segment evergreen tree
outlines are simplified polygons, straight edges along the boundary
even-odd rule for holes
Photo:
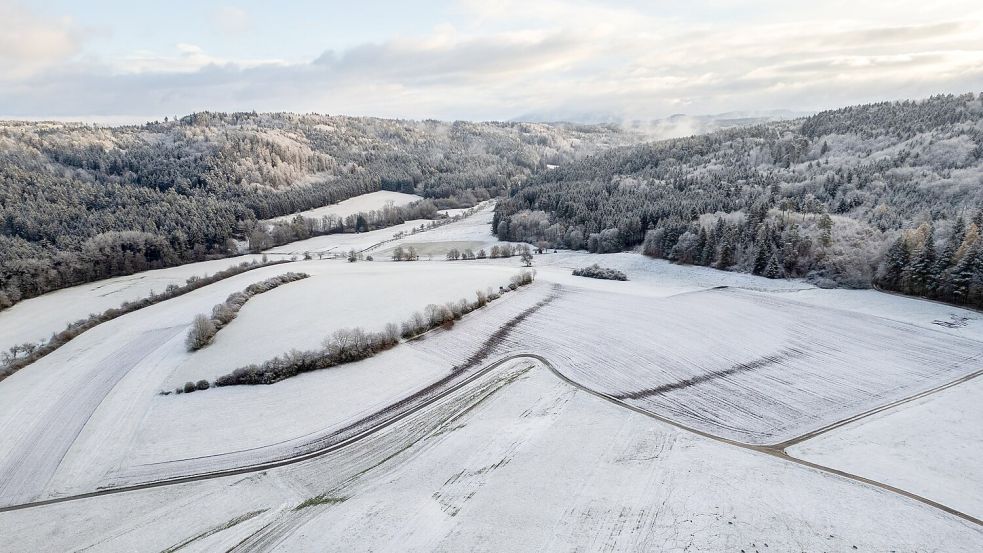
[[[715,263],[716,268],[727,270],[734,264],[734,247],[728,238],[725,238],[721,244],[718,256]]]
[[[910,292],[919,295],[928,295],[932,293],[937,280],[937,273],[936,256],[934,242],[934,229],[929,227],[924,243],[914,254],[908,268],[908,279]]]
[[[763,273],[764,276],[771,279],[783,278],[785,274],[784,270],[776,252],[776,253],[772,255],[768,261]]]
[[[819,220],[818,225],[821,230],[820,243],[823,247],[830,247],[832,243],[832,235],[831,230],[833,226],[833,222],[828,213],[823,213]]]
[[[901,236],[891,246],[886,255],[882,272],[879,279],[879,283],[886,288],[894,290],[898,290],[901,288],[906,268],[908,267],[910,260],[910,254],[906,240]]]
[[[963,303],[967,303],[970,298],[970,294],[973,283],[974,277],[980,269],[980,252],[979,243],[973,245],[952,269],[949,281],[949,293],[954,302]]]

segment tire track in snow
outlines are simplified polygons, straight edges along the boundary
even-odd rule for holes
[[[543,356],[532,353],[516,353],[497,360],[471,375],[466,379],[416,407],[348,439],[320,450],[285,460],[235,469],[104,490],[23,504],[0,507],[0,512],[19,510],[65,502],[167,486],[257,472],[301,462],[351,446],[408,417],[451,394],[489,372],[511,361],[529,359],[538,361],[557,377],[573,387],[618,406],[646,416],[678,429],[721,443],[768,455],[792,463],[863,484],[917,501],[979,526],[983,526],[983,520],[930,499],[884,483],[840,470],[790,456],[782,450],[769,446],[748,444],[714,435],[682,424],[585,386],[567,377]]]
[[[791,457],[774,445],[751,444],[709,433],[628,403],[615,396],[594,390],[567,377],[543,356],[532,353],[515,353],[501,358],[469,375],[464,379],[415,406],[404,405],[409,409],[343,440],[302,454],[274,461],[186,476],[164,479],[157,481],[102,490],[79,495],[2,508],[0,512],[71,500],[183,483],[259,471],[295,463],[329,453],[351,445],[388,427],[456,391],[468,383],[509,361],[525,358],[534,359],[540,362],[558,377],[574,387],[618,405],[680,429],[715,441],[766,454],[807,467],[862,483],[921,502],[978,525],[983,525],[982,520],[924,497],[880,482],[814,463]],[[477,356],[473,353],[470,360],[475,364],[494,352],[494,346],[517,347],[514,341],[507,339],[510,332],[494,333],[493,339],[479,347]],[[915,399],[974,377],[977,373],[936,388],[895,402],[890,405],[859,414],[823,428],[830,430],[834,427],[854,421],[894,405]],[[560,294],[560,288],[555,286],[550,297],[520,315],[520,322]],[[506,325],[510,331],[519,324]],[[473,364],[467,364],[459,369],[472,368]],[[808,435],[824,430],[820,429],[802,436]]]
[[[498,360],[469,375],[450,387],[432,396],[410,409],[383,421],[343,440],[303,454],[268,462],[239,467],[165,479],[139,484],[101,489],[91,492],[0,507],[0,513],[37,507],[65,502],[181,484],[258,472],[298,463],[319,457],[354,445],[398,423],[457,391],[497,368],[509,362],[529,357],[523,354],[506,357]]]
[[[627,403],[615,397],[589,388],[569,378],[554,367],[547,359],[535,354],[528,353],[519,356],[538,360],[559,378],[569,384],[594,396],[685,431],[719,442],[772,456],[793,463],[864,484],[920,502],[979,526],[983,526],[983,520],[920,495],[871,479],[826,466],[790,456],[782,449],[778,449],[772,446],[753,445],[721,437],[693,428]],[[851,420],[858,420],[855,416]]]
[[[50,402],[50,407],[39,417],[33,421],[32,427],[11,454],[0,461],[0,501],[7,502],[29,501],[38,497],[44,490],[91,416],[114,387],[132,368],[163,344],[186,327],[178,326],[144,332],[96,364],[94,369],[72,375],[72,382],[57,400]]]
[[[727,369],[706,373],[686,379],[635,392],[629,392],[612,396],[620,400],[629,399],[640,399],[652,396],[660,395],[692,386],[705,382],[727,377],[738,373],[750,371],[780,363],[785,360],[804,356],[806,352],[794,347],[787,347],[775,354],[767,355],[755,360],[744,363],[738,363]]]

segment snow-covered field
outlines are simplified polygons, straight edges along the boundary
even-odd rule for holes
[[[362,233],[349,233],[325,235],[291,243],[271,249],[264,253],[272,254],[301,256],[309,252],[313,257],[319,254],[347,254],[351,249],[361,251],[380,243],[392,240],[397,233],[404,233],[410,235],[415,231],[419,231],[432,221],[429,220],[411,220],[398,225]],[[379,253],[373,251],[368,253],[376,257],[380,257]]]
[[[505,282],[520,268],[520,259],[392,262],[386,253],[398,244],[419,244],[437,252],[451,244],[495,244],[485,212],[375,248],[373,262],[309,261],[251,271],[100,325],[0,383],[0,506],[187,477],[187,482],[0,513],[0,551],[77,550],[300,551],[619,550],[706,551],[978,551],[983,549],[983,526],[903,495],[789,460],[755,445],[782,442],[967,375],[983,367],[983,334],[975,314],[942,305],[873,292],[828,291],[800,283],[674,265],[633,254],[548,253],[534,256],[537,282],[464,317],[449,329],[439,329],[364,361],[301,375],[270,386],[238,386],[164,397],[157,392],[296,349],[314,348],[336,328],[359,326],[373,331],[431,303],[444,303]],[[979,518],[979,381],[975,379],[790,447],[793,456],[901,488]],[[289,270],[312,276],[253,298],[208,348],[189,354],[183,343],[190,321],[236,290]],[[361,250],[392,237],[399,227],[366,233],[325,236],[276,248],[272,253]],[[628,273],[628,283],[573,277],[570,271],[596,262]],[[257,466],[263,469],[214,478],[201,475]],[[68,317],[48,296],[33,304]]]
[[[220,333],[212,344],[192,355],[170,375],[167,388],[203,378],[211,380],[236,368],[267,359],[294,349],[315,349],[332,331],[346,327],[361,327],[370,331],[379,331],[389,322],[400,324],[416,311],[421,311],[430,303],[440,304],[465,298],[474,302],[476,291],[507,284],[517,269],[500,266],[476,266],[470,265],[440,266],[424,263],[347,262],[326,260],[305,262],[290,265],[291,269],[308,273],[312,277],[252,298],[241,310],[237,319]]]
[[[573,389],[536,364],[519,359],[351,448],[304,462],[254,474],[146,490],[0,514],[0,549],[13,550],[161,551],[182,546],[188,551],[530,551],[553,550],[769,551],[978,551],[983,545],[981,528],[901,497],[752,452],[723,447]]]
[[[881,481],[937,500],[983,520],[983,464],[980,459],[980,447],[983,442],[983,376],[943,391],[877,414],[869,418],[801,443],[788,449],[790,455]]]
[[[501,267],[446,269],[433,264],[349,263],[341,261],[311,261],[254,270],[102,324],[6,380],[0,390],[0,449],[17,453],[0,459],[0,502],[5,503],[61,493],[73,489],[100,481],[110,469],[118,471],[127,466],[122,459],[131,455],[140,463],[234,452],[303,436],[331,425],[324,417],[299,417],[283,404],[285,397],[304,399],[330,412],[334,408],[324,387],[334,387],[333,379],[316,378],[317,386],[298,378],[274,387],[209,390],[196,396],[161,396],[156,393],[191,380],[210,379],[248,363],[262,361],[295,348],[312,349],[336,329],[361,325],[376,331],[387,322],[400,321],[429,304],[473,296],[475,290],[506,283],[515,271]],[[251,300],[212,345],[192,354],[187,352],[182,341],[195,314],[208,311],[231,292],[288,270],[309,272],[313,277],[270,291]],[[415,360],[381,356],[371,361],[387,368],[367,383],[334,389],[349,401],[360,396],[348,388],[385,389],[391,380],[398,388],[391,396],[380,394],[356,408],[372,407],[436,378]],[[406,381],[407,374],[423,374],[418,381]],[[355,282],[374,283],[374,288],[355,286]],[[264,410],[264,392],[272,393]],[[407,294],[426,285],[432,289]],[[228,425],[242,429],[230,433]]]
[[[435,260],[442,259],[451,248],[462,250],[469,247],[476,252],[480,249],[485,249],[487,253],[494,244],[502,244],[491,234],[490,225],[494,212],[494,202],[487,202],[479,206],[478,212],[457,222],[446,225],[415,235],[409,235],[401,239],[382,246],[373,255],[389,258],[393,250],[398,246],[408,247],[413,246],[426,255],[433,255]]]
[[[345,217],[356,213],[373,211],[381,209],[391,202],[395,207],[406,205],[423,198],[417,195],[390,191],[378,191],[353,197],[334,204],[271,219],[270,222],[281,221],[290,221],[298,215],[308,218],[318,219],[325,216]]]
[[[664,298],[652,298],[587,290],[570,289],[517,330],[520,345],[556,361],[569,377],[594,389],[711,434],[748,443],[767,444],[780,442],[854,414],[956,379],[980,368],[983,363],[983,342],[954,337],[886,319],[797,303],[783,296],[728,288],[684,293]]]
[[[127,276],[112,278],[61,290],[23,301],[6,310],[0,312],[0,350],[4,350],[15,344],[37,341],[48,338],[54,333],[62,330],[71,322],[85,318],[94,313],[101,313],[108,309],[118,307],[125,302],[147,297],[152,291],[163,292],[169,284],[183,285],[189,277],[210,275],[234,265],[261,257],[248,255],[238,257],[195,263],[164,269],[148,271]]]

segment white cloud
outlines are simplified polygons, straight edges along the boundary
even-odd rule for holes
[[[775,108],[806,110],[877,100],[983,89],[983,8],[962,1],[930,10],[916,2],[864,3],[847,10],[848,2],[837,0],[802,8],[771,0],[691,0],[689,13],[663,11],[666,5],[680,11],[680,3],[622,6],[586,1],[466,0],[458,16],[426,33],[405,35],[320,54],[307,64],[278,61],[274,47],[266,60],[215,56],[192,44],[177,44],[171,52],[137,52],[122,58],[85,64],[71,59],[72,48],[52,57],[13,54],[15,60],[49,59],[0,89],[0,106],[24,114],[56,110],[63,113],[179,113],[202,109],[245,109],[338,112],[396,116],[456,118],[506,118],[528,112],[606,112],[626,118],[653,118],[684,111],[692,114]],[[220,19],[249,23],[247,15],[230,7]]]
[[[274,59],[231,59],[216,57],[208,54],[199,46],[186,43],[176,43],[173,51],[162,54],[151,51],[141,50],[115,61],[112,65],[115,73],[162,73],[190,73],[198,71],[210,66],[228,66],[238,69],[242,69],[268,65],[284,65],[285,61]]]
[[[0,0],[0,79],[5,78],[9,79],[26,78],[58,63],[63,62],[78,52],[80,40],[78,31],[68,19],[45,21],[35,16],[23,6],[6,0]]]

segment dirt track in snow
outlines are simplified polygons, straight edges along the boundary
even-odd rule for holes
[[[486,374],[512,361],[528,359],[537,361],[566,383],[591,395],[680,429],[725,444],[764,454],[900,495],[938,509],[972,523],[983,526],[983,520],[927,498],[881,482],[789,456],[781,449],[775,447],[747,444],[724,438],[682,425],[672,420],[629,404],[619,399],[594,390],[568,378],[543,357],[532,353],[518,353],[499,359],[461,381],[405,411],[343,441],[301,456],[248,467],[165,480],[47,500],[4,507],[0,507],[0,512],[17,510],[101,496],[135,491],[257,472],[301,462],[332,453],[357,444],[361,441],[411,416],[466,386]],[[851,417],[848,422],[856,421],[863,417]],[[924,397],[924,392],[916,397]]]
[[[42,493],[89,419],[116,384],[138,363],[167,341],[177,335],[185,327],[172,327],[145,332],[121,347],[100,362],[95,370],[72,373],[72,381],[60,398],[51,402],[44,414],[34,420],[34,429],[26,434],[13,454],[0,460],[0,472],[3,476],[0,486],[0,497],[16,501],[29,501]]]
[[[348,448],[410,417],[462,389],[483,376],[513,361],[525,359],[535,360],[569,385],[611,403],[688,432],[728,445],[760,453],[900,495],[938,509],[972,523],[983,526],[983,520],[927,498],[881,482],[789,456],[785,453],[783,443],[773,446],[750,444],[708,433],[628,403],[624,399],[601,392],[571,379],[546,358],[536,353],[514,353],[498,359],[456,381],[454,377],[463,376],[498,345],[503,343],[510,330],[555,298],[555,293],[513,318],[479,348],[480,355],[471,355],[471,362],[445,378],[379,413],[345,429],[349,431],[361,425],[363,429],[344,439],[333,443],[324,442],[323,447],[295,457],[230,469],[161,480],[41,501],[24,503],[0,508],[0,512],[16,510],[88,498],[257,472],[301,462]],[[54,438],[41,442],[36,451],[55,453],[50,460],[23,474],[16,482],[47,474],[46,483],[55,469],[74,437],[68,440]],[[983,373],[979,371],[950,383],[845,419],[827,427],[810,432],[789,441],[796,443],[845,424],[856,421],[902,403],[948,388]],[[145,346],[159,338],[159,333],[146,333],[116,353],[118,379],[141,358],[133,358]],[[87,394],[93,397],[103,397],[109,391],[104,386],[102,396],[97,393]],[[68,434],[61,432],[56,435],[64,438],[72,432],[67,428]],[[85,424],[82,420],[75,433]],[[16,466],[27,466],[22,461]]]

